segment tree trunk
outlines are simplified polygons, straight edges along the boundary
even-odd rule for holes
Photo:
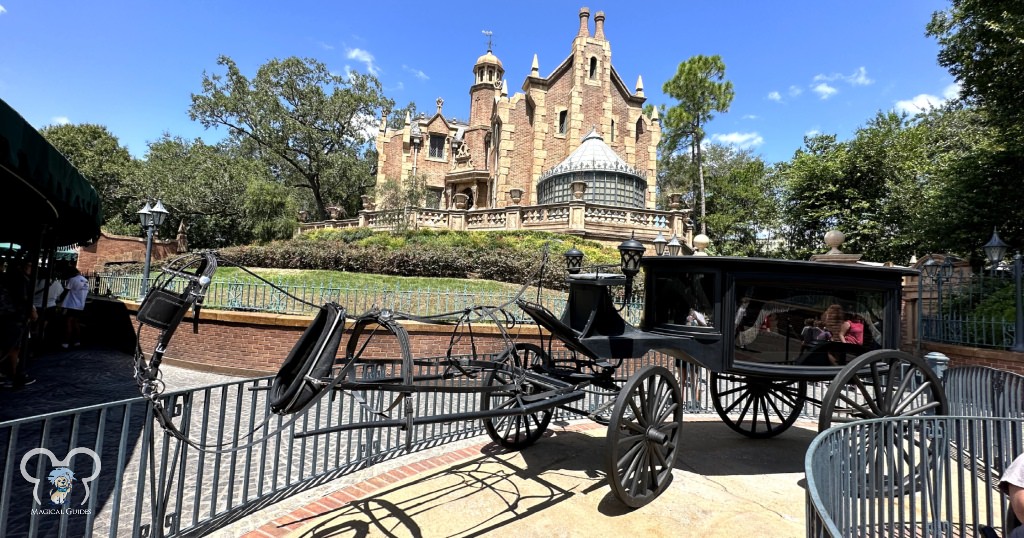
[[[698,174],[700,205],[700,222],[701,234],[706,234],[706,215],[705,192],[705,185],[703,173],[702,158],[702,154],[699,140],[695,140],[696,144],[696,161]]]
[[[328,213],[321,194],[318,189],[311,189],[317,208],[318,220],[323,221],[327,220],[328,216]]]

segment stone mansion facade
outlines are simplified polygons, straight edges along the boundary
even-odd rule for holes
[[[643,112],[645,100],[642,77],[630,88],[612,65],[611,45],[605,35],[605,13],[582,8],[570,54],[548,74],[542,76],[536,54],[522,84],[522,92],[511,93],[501,60],[490,50],[475,60],[469,87],[471,103],[466,121],[445,114],[441,97],[434,114],[406,118],[402,128],[388,127],[386,110],[382,116],[376,140],[378,154],[377,185],[417,178],[429,192],[424,208],[409,208],[402,217],[412,226],[457,229],[537,229],[569,233],[612,241],[637,233],[637,238],[649,241],[659,232],[690,244],[688,213],[677,204],[667,211],[656,210],[657,147],[662,134],[656,109],[649,115]],[[376,200],[366,196],[358,225],[384,228],[396,217],[376,210]],[[332,224],[310,223],[302,226],[303,230]]]

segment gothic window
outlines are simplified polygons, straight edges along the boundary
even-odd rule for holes
[[[597,57],[591,57],[590,62],[589,75],[590,79],[595,79],[597,74]]]
[[[567,117],[568,111],[564,110],[559,113],[558,134],[567,134]]]
[[[616,124],[615,119],[611,120],[611,124],[609,140],[611,142],[615,142]]]
[[[429,157],[433,158],[442,159],[445,157],[445,138],[443,135],[431,134],[429,138],[430,147],[429,148]]]
[[[639,118],[637,121],[636,126],[636,139],[638,142],[640,138],[644,131],[644,129],[643,118]]]

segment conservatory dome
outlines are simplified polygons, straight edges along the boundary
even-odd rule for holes
[[[629,165],[608,146],[595,128],[583,138],[579,147],[560,163],[542,174],[538,182],[538,204],[564,203],[574,199],[571,184],[580,180],[587,185],[581,200],[591,203],[634,208],[644,208],[647,185],[644,172]]]

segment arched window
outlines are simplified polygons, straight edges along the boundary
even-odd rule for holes
[[[638,142],[640,138],[644,131],[644,127],[643,118],[639,118],[637,121],[636,126],[636,139]]]
[[[616,127],[616,123],[614,119],[612,119],[611,122],[610,135],[609,139],[610,143],[615,141]]]
[[[589,75],[590,79],[595,79],[597,74],[597,58],[592,56],[590,60]]]

